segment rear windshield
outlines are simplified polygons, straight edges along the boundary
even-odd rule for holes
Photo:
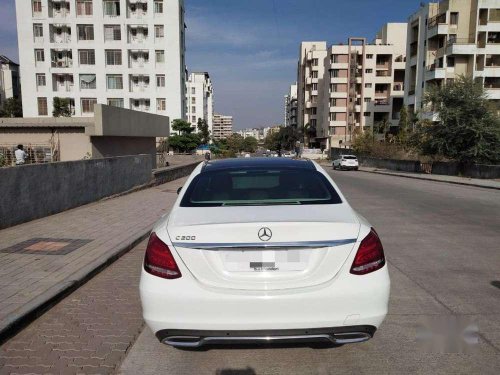
[[[343,156],[342,158],[346,160],[355,160],[358,158],[355,156]]]
[[[278,169],[266,170],[250,168],[246,169],[240,169],[204,172],[195,177],[187,189],[181,202],[182,207],[238,206],[251,205],[297,205],[338,204],[342,202],[334,188],[322,174],[314,170],[277,168]]]

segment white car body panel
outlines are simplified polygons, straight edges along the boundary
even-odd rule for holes
[[[325,176],[339,194],[344,203],[332,205],[305,205],[202,207],[179,207],[185,188],[180,194],[169,216],[165,216],[155,225],[154,232],[170,249],[183,276],[173,280],[163,279],[142,271],[140,290],[144,319],[153,332],[164,330],[237,330],[296,329],[366,325],[378,328],[387,314],[390,284],[387,266],[366,275],[353,275],[349,271],[361,241],[370,233],[371,226],[351,208],[336,185],[322,168],[314,163],[316,169]],[[297,248],[301,260],[291,266],[284,260],[282,269],[257,271],[243,268],[243,264],[255,255],[277,259],[288,246],[309,246]],[[257,235],[260,228],[271,228],[272,238],[264,244]],[[189,185],[194,177],[202,171],[202,163],[192,173],[185,185]],[[238,252],[233,262],[231,252]]]

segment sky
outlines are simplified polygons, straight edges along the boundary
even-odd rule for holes
[[[330,43],[345,43],[350,36],[366,37],[371,41],[385,22],[405,22],[410,14],[417,10],[420,0],[185,0],[187,32],[187,44],[186,61],[189,71],[208,71],[214,84],[215,112],[227,115],[232,115],[235,129],[266,126],[284,123],[284,97],[295,80],[300,41],[326,41]],[[0,52],[18,62],[15,8],[15,0],[0,0]]]

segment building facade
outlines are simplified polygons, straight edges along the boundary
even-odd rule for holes
[[[217,140],[227,138],[233,134],[233,116],[227,116],[219,114],[214,114],[213,119],[213,128],[212,137]]]
[[[407,50],[405,103],[412,113],[419,113],[424,117],[432,120],[436,120],[436,115],[423,105],[423,101],[426,90],[432,85],[443,85],[461,75],[472,77],[476,81],[483,85],[489,98],[499,110],[500,104],[500,0],[448,0],[422,5],[419,10],[409,17],[407,37],[408,41]]]
[[[397,127],[399,123],[399,113],[403,105],[404,91],[407,23],[388,23],[381,29],[372,43],[367,43],[365,38],[349,38],[348,44],[338,44],[327,47],[326,42],[306,42],[301,44],[301,51],[298,69],[298,126],[306,128],[310,127],[316,131],[310,136],[317,147],[325,148],[351,145],[353,133],[367,130],[382,134],[392,127]]]
[[[172,119],[185,118],[185,41],[184,0],[16,0],[17,26],[20,49],[21,83],[26,93],[23,97],[24,117],[51,117],[54,97],[68,98],[74,116],[92,116],[94,104],[99,103],[168,116]]]
[[[297,128],[297,83],[290,86],[289,93],[285,97],[285,126],[291,126]]]
[[[210,133],[213,132],[213,86],[209,74],[206,72],[194,72],[189,75],[186,90],[186,109],[188,121],[196,128],[198,119],[202,119],[207,122]]]
[[[0,109],[2,111],[5,100],[12,98],[21,98],[21,92],[19,72],[19,65],[8,58],[6,56],[0,55]]]

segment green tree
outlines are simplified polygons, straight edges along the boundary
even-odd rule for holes
[[[410,120],[408,115],[408,111],[406,106],[403,106],[400,111],[399,128],[399,130],[397,136],[397,141],[404,147],[406,147],[407,143],[409,130]]]
[[[0,117],[23,117],[22,103],[20,99],[16,98],[8,98],[4,103],[3,109],[0,112]]]
[[[53,117],[71,117],[71,114],[70,103],[69,99],[64,98],[54,97],[53,102],[53,111],[52,113]]]
[[[244,138],[240,135],[236,133],[234,133],[226,139],[227,149],[232,153],[236,154],[242,152],[244,149]]]
[[[464,163],[496,163],[500,161],[500,119],[491,106],[482,85],[473,81],[472,78],[461,76],[454,81],[441,87],[435,86],[431,87],[425,96],[424,103],[438,114],[438,121],[429,123],[419,127],[420,147],[423,154],[434,156],[440,155]]]
[[[265,147],[270,150],[275,151],[283,151],[281,150],[293,151],[295,147],[296,142],[300,140],[301,136],[297,129],[292,127],[282,127],[279,131],[268,134],[264,142]]]
[[[252,136],[244,138],[243,143],[243,151],[252,153],[256,152],[256,151],[258,147],[258,140],[254,137],[250,137]]]
[[[202,145],[200,134],[193,133],[194,129],[189,122],[182,119],[175,119],[172,124],[172,129],[180,134],[170,135],[168,142],[170,147],[179,152],[190,152],[197,148],[201,143]]]
[[[198,133],[200,134],[202,144],[208,144],[210,141],[210,133],[208,124],[206,120],[199,118],[197,124]]]
[[[182,119],[174,119],[172,123],[172,129],[182,135],[183,134],[190,134],[195,130],[190,123]]]

